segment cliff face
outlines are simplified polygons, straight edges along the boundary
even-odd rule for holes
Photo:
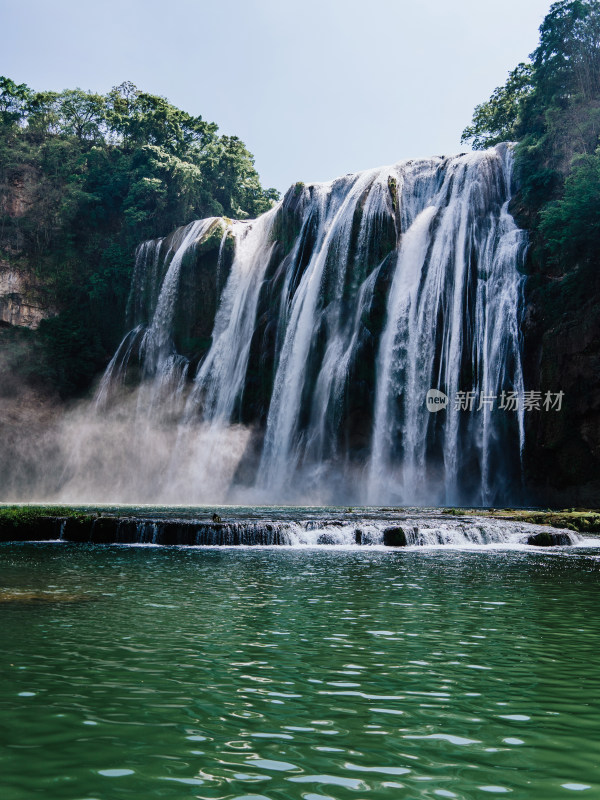
[[[35,330],[43,319],[53,316],[57,312],[48,300],[48,293],[35,273],[35,265],[30,263],[23,253],[23,238],[19,223],[36,204],[36,191],[38,176],[35,170],[26,165],[0,182],[0,323]]]
[[[9,171],[0,183],[0,215],[13,219],[22,218],[36,203],[36,191],[39,180],[39,173],[31,165],[21,165],[18,169]]]
[[[51,481],[54,470],[47,465],[55,465],[51,457],[57,446],[56,432],[61,421],[65,415],[66,407],[38,371],[37,334],[27,328],[4,325],[0,327],[0,453],[0,487],[3,500],[17,499],[26,500],[31,499],[31,486],[43,484],[46,472]]]
[[[0,259],[0,324],[4,324],[31,329],[36,329],[42,320],[54,315],[55,311],[44,299],[44,288],[39,284],[31,270],[17,267],[6,260]]]
[[[600,506],[600,272],[597,264],[587,263],[561,275],[549,275],[536,271],[527,281],[525,291],[526,312],[523,326],[525,382],[529,388],[564,392],[562,413],[550,411],[526,416],[525,475],[531,501],[554,506]]]

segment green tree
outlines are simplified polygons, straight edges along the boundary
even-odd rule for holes
[[[250,153],[238,137],[218,136],[218,126],[175,107],[164,98],[143,92],[130,82],[123,83],[104,96],[79,89],[37,92],[6,78],[0,78],[0,188],[3,192],[27,179],[32,187],[28,211],[17,219],[7,214],[0,218],[0,248],[5,254],[16,249],[36,270],[60,313],[40,327],[46,359],[40,370],[51,378],[64,396],[84,391],[92,378],[105,365],[119,342],[135,247],[143,240],[164,235],[196,218],[223,214],[242,218],[254,216],[270,208],[279,195],[274,189],[263,190]]]
[[[55,102],[58,115],[58,123],[61,134],[68,136],[74,136],[79,139],[97,142],[103,139],[103,129],[106,120],[105,113],[105,100],[103,96],[76,89],[74,90],[66,90],[57,95]]]
[[[107,120],[112,131],[119,136],[126,145],[134,147],[148,144],[160,147],[173,155],[184,156],[194,148],[199,151],[215,139],[217,128],[217,124],[205,122],[201,116],[194,117],[170,104],[165,98],[142,92],[129,81],[114,88],[109,94],[107,100]]]
[[[560,0],[552,5],[540,28],[540,41],[528,65],[521,64],[511,73],[505,86],[495,90],[490,100],[475,109],[472,125],[465,129],[462,141],[471,141],[475,149],[492,145],[504,139],[516,139],[516,169],[520,187],[520,206],[527,209],[527,224],[532,229],[535,257],[573,266],[575,259],[592,257],[600,247],[600,237],[595,210],[598,206],[598,149],[600,130],[600,0]]]
[[[540,28],[540,42],[533,55],[536,86],[546,101],[557,102],[572,101],[575,96],[585,100],[597,99],[600,92],[600,2],[596,0],[560,0],[552,5]]]
[[[472,124],[463,131],[461,138],[461,143],[471,143],[474,150],[481,150],[504,141],[513,141],[517,139],[521,116],[521,112],[525,99],[530,96],[533,90],[532,81],[532,75],[533,69],[531,64],[522,62],[515,69],[511,71],[505,84],[495,89],[488,101],[476,106],[473,116]]]
[[[574,159],[573,168],[565,182],[563,197],[549,203],[540,211],[540,232],[544,239],[547,249],[554,260],[575,262],[583,258],[597,258],[598,248],[600,241],[600,148],[592,155],[580,155]]]
[[[242,141],[237,136],[222,136],[214,145],[209,159],[214,196],[218,200],[226,215],[240,218],[259,215],[270,207],[279,194],[272,189],[266,191],[261,188],[259,178],[254,165],[254,160]]]
[[[10,125],[20,122],[25,116],[28,102],[32,93],[30,88],[25,84],[17,84],[12,80],[4,76],[0,76],[0,122],[4,125]]]
[[[32,93],[27,106],[27,132],[29,140],[34,140],[43,141],[45,137],[52,135],[58,135],[61,133],[59,112],[57,106],[58,93],[49,91]]]

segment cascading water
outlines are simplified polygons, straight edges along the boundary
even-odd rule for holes
[[[517,270],[524,238],[509,214],[506,192],[511,177],[491,160],[471,158],[450,163],[439,187],[410,185],[411,195],[421,195],[423,210],[403,221],[404,233],[387,304],[387,321],[379,352],[372,455],[369,468],[369,496],[375,502],[391,497],[411,497],[423,502],[431,490],[427,459],[435,445],[434,433],[440,434],[440,501],[450,502],[460,495],[460,483],[475,477],[479,484],[479,503],[488,504],[494,496],[494,482],[506,473],[501,451],[512,439],[503,434],[487,403],[461,423],[462,410],[449,406],[442,431],[435,431],[436,418],[428,412],[423,401],[429,388],[441,389],[452,399],[460,389],[474,392],[476,399],[499,396],[508,389],[522,394],[524,389],[519,352],[518,312],[521,279]],[[522,413],[515,421],[520,449],[523,443]],[[465,464],[474,460],[474,475],[465,474]]]
[[[268,516],[274,509],[253,509],[253,519],[244,518],[244,511],[227,509],[232,518],[224,522],[213,522],[188,516],[177,517],[178,508],[168,520],[150,516],[119,516],[112,514],[97,517],[87,524],[71,519],[47,519],[43,537],[69,541],[104,543],[197,546],[362,546],[419,547],[453,546],[462,548],[493,545],[523,549],[532,546],[598,546],[599,541],[567,530],[526,523],[471,516],[455,518],[433,511],[406,511],[400,515],[380,514],[376,517],[366,509],[334,516],[326,511],[306,510],[294,514],[294,519],[274,519]]]
[[[502,145],[487,151],[452,157],[410,161],[345,177],[326,184],[295,185],[278,205],[255,221],[241,222],[213,218],[192,223],[167,239],[142,244],[138,250],[128,311],[131,327],[103,377],[96,398],[96,414],[126,420],[129,452],[137,454],[138,470],[105,452],[106,468],[90,473],[74,465],[63,496],[115,500],[115,486],[128,500],[196,503],[229,501],[428,504],[513,502],[520,480],[520,456],[523,443],[523,412],[493,408],[485,398],[523,390],[519,340],[521,266],[526,240],[507,210],[511,194],[511,151]],[[424,400],[430,387],[445,393],[450,403],[438,414],[429,413]],[[473,410],[454,408],[458,392],[473,393]],[[98,489],[97,473],[111,478]]]

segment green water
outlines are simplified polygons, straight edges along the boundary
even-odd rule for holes
[[[334,549],[187,549],[30,544],[0,546],[0,669],[0,795],[3,800],[92,800],[166,798],[343,800],[353,798],[482,798],[509,793],[512,798],[600,797],[599,595],[600,559],[593,551],[531,552],[440,549],[420,552]]]

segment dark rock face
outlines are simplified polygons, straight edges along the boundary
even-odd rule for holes
[[[384,530],[383,535],[383,542],[385,546],[396,547],[408,546],[408,543],[405,531],[400,527],[391,527]]]
[[[109,517],[102,517],[91,520],[68,519],[63,529],[62,537],[65,541],[109,544],[150,543],[164,545],[228,545],[276,545],[289,544],[289,538],[285,528],[268,524],[205,522],[182,520],[162,520]]]
[[[583,264],[560,276],[544,275],[539,271],[531,276],[526,285],[526,311],[523,326],[525,384],[526,388],[564,392],[563,411],[528,412],[525,416],[526,431],[524,461],[527,496],[529,501],[555,507],[577,506],[600,507],[600,271],[597,264]]]
[[[203,522],[184,520],[159,520],[139,518],[95,517],[90,515],[79,517],[40,517],[33,521],[20,521],[17,525],[0,520],[0,542],[61,540],[74,543],[113,544],[149,543],[164,545],[209,545],[213,546],[250,545],[290,545],[289,529],[283,524]],[[335,543],[331,540],[322,543]]]
[[[567,546],[573,544],[571,538],[568,534],[561,532],[548,532],[542,531],[528,536],[526,544],[540,547],[563,546]]]
[[[220,221],[216,221],[212,228],[199,244],[188,252],[183,260],[180,277],[179,296],[180,300],[175,321],[174,338],[177,351],[191,358],[193,364],[207,351],[210,345],[214,321],[221,293],[227,278],[233,256],[234,245],[232,237],[226,237],[223,243],[221,264],[219,258],[224,231]]]
[[[65,519],[54,517],[40,517],[33,521],[23,521],[16,525],[10,522],[4,520],[0,520],[0,542],[23,541],[49,541],[59,539],[65,524]]]

